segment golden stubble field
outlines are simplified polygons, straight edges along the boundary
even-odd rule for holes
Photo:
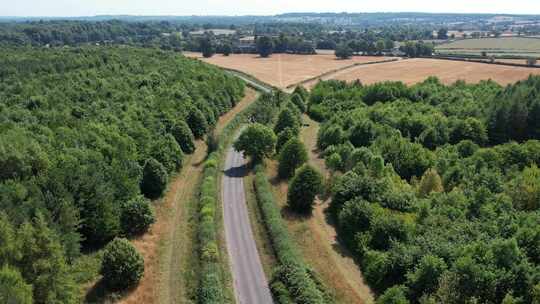
[[[457,61],[430,59],[410,59],[393,62],[359,66],[337,72],[333,74],[322,77],[323,80],[333,79],[349,81],[359,80],[364,84],[370,84],[383,81],[401,81],[409,85],[424,81],[428,76],[437,76],[444,84],[451,84],[459,80],[463,80],[469,83],[477,83],[481,81],[490,79],[495,81],[502,85],[506,85],[512,83],[525,79],[531,74],[540,75],[540,68],[517,67],[491,64]],[[317,79],[306,84],[307,87],[313,87],[318,81]]]
[[[185,56],[199,59],[205,62],[225,68],[241,71],[250,75],[268,84],[284,89],[289,86],[323,74],[327,72],[344,68],[358,64],[383,61],[393,59],[388,57],[374,56],[356,56],[350,59],[344,60],[339,60],[332,54],[303,55],[285,54],[275,54],[268,58],[262,58],[255,54],[231,54],[229,57],[217,54],[210,58],[203,58],[200,53],[184,52]]]

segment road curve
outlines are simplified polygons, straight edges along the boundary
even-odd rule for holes
[[[245,160],[242,154],[230,148],[227,154],[222,182],[222,191],[223,213],[224,225],[227,247],[234,284],[234,292],[237,304],[272,304],[273,302],[267,280],[263,270],[250,224],[250,220],[246,203],[244,188],[243,179],[247,171],[245,167]]]

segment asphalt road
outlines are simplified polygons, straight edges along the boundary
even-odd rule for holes
[[[264,273],[251,228],[245,196],[243,180],[247,170],[244,166],[246,161],[241,153],[237,152],[231,147],[226,156],[224,175],[222,181],[222,195],[224,226],[227,246],[234,283],[234,291],[237,304],[272,304],[273,302],[268,283]]]

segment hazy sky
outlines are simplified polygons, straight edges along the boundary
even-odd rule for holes
[[[242,15],[249,14],[266,15],[290,12],[387,12],[405,11],[426,12],[448,12],[471,13],[477,12],[492,13],[540,14],[540,0],[406,0],[385,0],[379,1],[367,0],[210,0],[0,0],[0,16],[87,16],[103,14],[160,15]]]

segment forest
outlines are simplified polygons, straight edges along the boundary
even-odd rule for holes
[[[122,289],[141,278],[143,264],[128,243],[118,237],[129,238],[143,233],[154,220],[151,200],[159,198],[167,186],[167,182],[182,166],[183,156],[194,152],[194,141],[210,133],[218,118],[234,106],[244,94],[244,83],[216,68],[174,53],[151,49],[124,47],[86,47],[82,48],[39,49],[3,48],[0,52],[0,184],[0,263],[0,279],[15,283],[12,292],[21,303],[52,303],[79,303],[81,273],[74,266],[81,256],[107,246],[104,254],[102,272],[111,288]],[[119,256],[127,257],[128,276],[108,278],[107,273],[118,273]]]
[[[432,77],[421,83],[410,87],[398,82],[388,82],[365,86],[358,82],[349,84],[337,81],[319,82],[309,96],[309,115],[322,122],[317,145],[334,177],[328,187],[331,198],[330,212],[337,224],[339,238],[352,252],[369,284],[377,295],[377,303],[540,303],[540,157],[540,77],[532,77],[504,88],[489,80],[474,85],[460,82],[447,86]]]

